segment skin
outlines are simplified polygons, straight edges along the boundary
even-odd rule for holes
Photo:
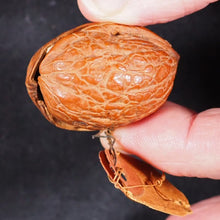
[[[80,9],[83,14],[88,20],[95,21],[108,21],[125,24],[132,25],[146,25],[158,23],[163,23],[171,21],[187,15],[206,7],[210,3],[217,1],[215,0],[137,0],[104,0],[78,0],[78,4]]]
[[[131,153],[138,156],[161,170],[173,175],[204,178],[220,179],[220,108],[209,109],[200,113],[196,113],[182,106],[169,102],[167,102],[162,108],[152,115],[138,122],[125,127],[119,128],[114,131],[114,135],[116,139],[115,147],[125,152]],[[84,16],[91,21],[109,21],[131,25],[146,25],[158,23],[162,23],[174,20],[199,10],[205,7],[210,3],[215,2],[214,0],[141,0],[137,2],[136,0],[104,0],[78,0],[79,7]],[[193,214],[185,217],[181,217],[181,219],[187,220],[204,219],[220,219],[220,195],[192,205]],[[168,220],[176,220],[180,218],[175,216],[169,216]],[[103,138],[102,143],[105,148],[109,147]]]

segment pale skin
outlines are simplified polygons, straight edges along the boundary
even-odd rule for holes
[[[220,179],[220,108],[209,109],[200,113],[196,113],[182,106],[169,102],[167,102],[162,108],[152,115],[138,122],[125,127],[119,128],[114,131],[114,135],[116,139],[115,147],[126,152],[134,154],[158,168],[172,175],[205,178]],[[168,22],[197,11],[205,7],[216,0],[124,0],[78,0],[79,7],[84,16],[91,21],[108,21],[132,25],[147,25]],[[179,218],[174,216],[167,217],[170,220],[182,219],[186,220],[205,219],[220,219],[220,195],[192,205],[193,214],[188,216]],[[108,149],[108,144],[103,140],[102,145]]]

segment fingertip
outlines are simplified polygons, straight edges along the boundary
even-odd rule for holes
[[[117,147],[129,153],[136,155],[157,168],[173,175],[195,177],[207,177],[215,179],[220,178],[220,150],[217,146],[220,141],[220,123],[220,109],[211,109],[196,115],[193,111],[176,104],[167,102],[164,106],[155,113],[148,117],[142,120],[124,127],[116,129],[113,134],[116,139]]]
[[[80,10],[84,17],[91,21],[95,21],[94,22],[98,19],[96,19],[97,14],[96,13],[98,12],[95,12],[89,8],[89,6],[86,2],[86,1],[81,0],[77,0],[78,6]],[[94,5],[93,6],[94,8]],[[99,15],[99,12],[98,13]]]
[[[140,21],[139,16],[135,15],[135,11],[129,9],[132,5],[136,4],[136,2],[127,0],[110,0],[112,1],[106,0],[107,1],[99,0],[78,0],[78,5],[81,12],[88,20],[95,22],[112,22],[130,25],[141,25],[142,22]],[[143,22],[143,25],[147,23]]]

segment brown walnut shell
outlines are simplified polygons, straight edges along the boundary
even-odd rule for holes
[[[155,112],[166,100],[172,89],[178,62],[179,56],[172,48],[170,44],[146,28],[140,27],[109,23],[88,23],[66,32],[52,40],[39,49],[32,58],[28,67],[26,81],[27,90],[32,100],[46,118],[55,125],[61,128],[72,130],[101,130],[107,128],[113,128],[126,125],[139,120]]]
[[[114,157],[112,157],[110,150],[105,149],[105,150],[100,152],[99,155],[100,161],[102,165],[108,176],[110,182],[114,184],[114,186],[120,190],[129,198],[134,201],[142,204],[156,210],[172,215],[183,216],[191,213],[190,205],[185,195],[174,186],[166,179],[165,174],[161,174],[154,168],[150,165],[144,162],[129,155],[126,155],[116,151],[116,158],[117,156],[116,164],[114,164]]]

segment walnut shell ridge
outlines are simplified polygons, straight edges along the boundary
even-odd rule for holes
[[[172,89],[177,68],[179,56],[167,41],[145,28],[111,23],[88,23],[68,31],[62,34],[49,42],[42,47],[35,53],[30,62],[27,70],[26,83],[27,90],[32,100],[45,117],[53,124],[60,128],[72,130],[99,130],[124,126],[136,121],[140,120],[156,111],[167,99]]]

